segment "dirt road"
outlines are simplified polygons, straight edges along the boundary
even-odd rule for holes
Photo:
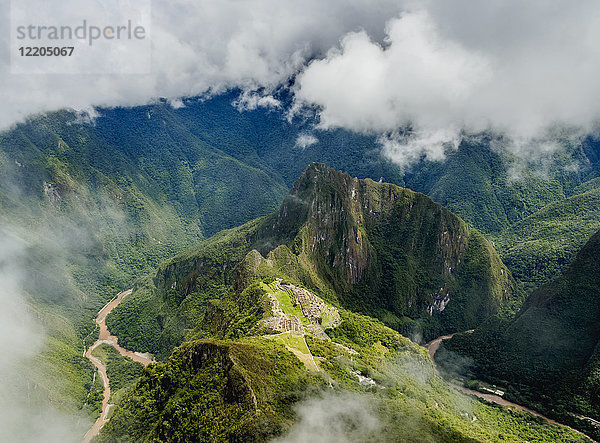
[[[107,315],[122,301],[124,297],[131,294],[132,289],[120,293],[100,310],[95,322],[99,325],[100,331],[97,341],[85,351],[85,356],[97,369],[103,381],[104,387],[102,406],[101,414],[92,427],[88,431],[83,438],[83,442],[86,443],[96,436],[104,425],[108,420],[108,413],[112,405],[109,404],[110,394],[110,385],[105,365],[97,358],[92,355],[93,350],[102,344],[107,344],[113,346],[121,355],[129,358],[145,366],[155,362],[150,356],[145,354],[132,352],[118,345],[118,338],[110,333],[105,323]]]

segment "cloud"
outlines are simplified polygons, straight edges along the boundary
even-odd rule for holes
[[[93,202],[83,189],[74,201],[69,202],[70,213],[66,214],[60,209],[61,205],[46,204],[17,206],[13,202],[21,202],[27,192],[15,179],[15,170],[24,167],[18,163],[10,162],[0,154],[0,187],[7,207],[18,207],[17,212],[5,211],[0,214],[0,323],[0,434],[0,441],[47,442],[79,442],[91,424],[91,420],[84,410],[78,410],[81,392],[72,384],[77,380],[78,363],[73,358],[81,338],[71,320],[78,321],[73,312],[84,314],[83,307],[92,310],[96,291],[101,289],[89,280],[93,274],[81,272],[95,269],[116,283],[118,276],[105,267],[102,260],[100,236],[120,241],[130,233],[122,211],[108,195],[100,194]]]
[[[526,145],[556,123],[579,128],[583,132],[592,130],[600,117],[600,106],[592,98],[600,94],[600,84],[596,79],[600,64],[600,13],[594,1],[570,2],[556,0],[551,2],[533,1],[525,5],[515,1],[495,1],[478,4],[464,1],[452,2],[434,1],[406,4],[407,10],[387,23],[383,45],[363,31],[346,35],[338,47],[330,50],[325,58],[312,61],[297,78],[296,99],[302,103],[317,106],[320,111],[320,127],[325,128],[342,127],[359,131],[383,134],[384,153],[402,162],[411,160],[419,150],[427,156],[438,157],[445,142],[455,142],[463,132],[475,133],[491,129],[517,140],[513,145]],[[411,137],[398,136],[398,129],[410,127]]]
[[[91,106],[143,105],[158,97],[173,99],[237,87],[247,90],[276,87],[299,71],[310,58],[323,55],[347,32],[365,29],[376,38],[382,38],[385,21],[400,12],[401,5],[393,0],[380,0],[376,6],[367,0],[357,0],[350,5],[344,0],[319,1],[259,0],[250,2],[202,0],[198,1],[180,0],[152,3],[152,25],[150,31],[152,50],[151,73],[138,75],[100,74],[11,74],[9,46],[10,32],[10,0],[0,0],[0,37],[5,44],[0,47],[0,93],[5,99],[0,111],[0,128],[6,127],[30,114],[63,108],[85,109]],[[107,12],[105,6],[113,3],[69,0],[56,7],[41,0],[29,0],[23,3],[13,2],[30,11],[47,11],[42,24],[50,24],[50,20],[60,23],[76,15],[89,21]],[[105,60],[98,60],[98,70],[104,69]]]
[[[186,106],[181,98],[173,98],[169,100],[169,105],[174,109],[178,109],[183,108]]]
[[[246,91],[236,103],[240,110],[279,106],[269,92],[280,86],[292,83],[297,103],[318,109],[322,129],[337,127],[377,134],[384,147],[384,154],[403,164],[423,154],[433,159],[467,133],[471,134],[490,129],[510,136],[518,146],[525,146],[549,126],[558,123],[579,128],[579,134],[592,130],[598,121],[600,106],[593,99],[600,91],[597,73],[600,69],[600,14],[595,0],[572,2],[565,0],[519,2],[514,0],[480,2],[431,0],[422,1],[360,0],[348,4],[345,0],[295,2],[290,0],[212,1],[176,0],[172,2],[153,2],[151,28],[152,63],[149,74],[107,75],[10,74],[9,44],[0,48],[0,92],[5,99],[0,111],[0,129],[32,114],[66,107],[83,110],[96,106],[129,106],[148,103],[163,96],[178,107],[178,98],[214,93],[233,87]],[[109,3],[63,1],[58,8],[40,0],[14,3],[38,10],[60,22],[62,15],[73,17],[73,11],[88,19],[110,10]],[[9,0],[0,0],[2,39],[7,43],[11,29]],[[110,61],[109,54],[97,63],[99,71]],[[410,127],[410,136],[401,133]]]
[[[297,99],[321,106],[321,128],[344,127],[360,130],[393,131],[412,122],[428,127],[444,126],[457,122],[451,113],[459,111],[460,104],[478,84],[490,75],[486,60],[470,53],[460,46],[436,36],[435,26],[424,12],[404,14],[402,18],[389,21],[385,47],[373,41],[365,31],[347,35],[341,42],[341,48],[331,50],[325,59],[313,61],[299,77]]]
[[[415,133],[403,133],[399,131],[393,131],[383,134],[378,137],[378,141],[382,148],[382,154],[401,166],[407,166],[416,162],[423,157],[431,161],[436,161],[443,160],[447,149],[456,149],[460,142],[460,135],[451,129],[445,128],[438,129],[422,130]]]
[[[79,441],[81,433],[73,418],[59,413],[48,404],[46,399],[38,398],[42,394],[36,383],[25,374],[36,361],[32,358],[43,349],[45,336],[41,326],[36,320],[26,300],[23,289],[24,281],[28,276],[23,263],[27,255],[26,245],[16,237],[6,234],[0,226],[0,309],[0,380],[0,441],[46,441],[50,442]]]
[[[281,102],[270,94],[262,95],[253,91],[245,91],[231,104],[241,112],[254,110],[258,108],[267,108],[276,109],[281,108]]]
[[[367,397],[348,392],[337,394],[327,394],[320,398],[313,398],[300,404],[296,408],[298,418],[290,431],[283,439],[274,440],[281,443],[310,442],[316,443],[337,442],[359,442],[372,440],[381,428],[381,424],[374,410]]]
[[[20,289],[22,280],[25,276],[17,264],[24,253],[24,246],[14,238],[7,235],[0,229],[0,303],[2,307],[0,311],[0,353],[3,357],[0,363],[0,376],[4,376],[6,372],[14,369],[13,364],[28,357],[35,355],[42,345],[39,327],[37,329]]]
[[[314,136],[310,134],[302,133],[297,137],[295,145],[303,149],[316,143],[320,141]]]

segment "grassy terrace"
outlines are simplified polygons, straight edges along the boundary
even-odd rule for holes
[[[288,332],[283,332],[279,334],[275,335],[266,336],[266,338],[272,339],[282,344],[291,348],[295,349],[304,354],[311,355],[311,353],[306,343],[303,335],[290,331]]]
[[[263,284],[264,289],[268,291],[275,296],[279,303],[280,307],[285,314],[289,316],[295,316],[299,318],[304,325],[309,325],[310,323],[303,313],[299,305],[297,304],[294,306],[292,295],[287,291],[281,289],[275,284]]]
[[[309,370],[318,371],[320,370],[315,361],[312,354],[309,349],[303,335],[290,331],[288,332],[284,332],[280,334],[268,336],[264,337],[271,339],[289,348],[294,354]]]

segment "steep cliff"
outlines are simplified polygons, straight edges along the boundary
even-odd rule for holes
[[[401,331],[411,333],[411,319],[425,319],[424,324],[442,326],[434,332],[471,328],[491,314],[512,308],[519,301],[520,293],[510,275],[489,243],[459,218],[424,195],[389,184],[357,179],[318,164],[311,164],[295,184],[276,216],[274,223],[259,234],[259,238],[269,231],[291,243],[293,250],[314,268],[315,272],[330,284],[343,305],[379,316]]]

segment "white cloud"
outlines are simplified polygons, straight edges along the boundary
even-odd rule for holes
[[[30,114],[67,107],[81,109],[97,106],[133,105],[147,103],[158,97],[174,98],[197,95],[230,87],[252,89],[260,87],[273,88],[300,70],[309,57],[323,54],[348,32],[365,28],[370,34],[382,37],[385,21],[390,17],[398,14],[401,6],[395,0],[380,0],[376,6],[370,0],[357,0],[350,5],[344,0],[319,1],[261,0],[242,2],[234,0],[213,1],[209,0],[193,1],[189,0],[157,1],[152,2],[152,69],[149,75],[80,75],[10,74],[8,43],[10,36],[10,0],[0,0],[0,29],[5,30],[0,36],[5,44],[0,47],[0,94],[4,99],[0,112],[0,128],[6,127]],[[98,6],[97,2],[85,0],[76,2],[73,8],[54,8],[54,12],[77,10],[83,18],[93,18]],[[44,0],[28,0],[27,5],[33,9],[46,10]],[[51,11],[46,21],[53,17]]]
[[[310,134],[307,134],[303,133],[298,136],[296,141],[295,146],[299,147],[303,149],[314,144],[318,142],[318,139],[314,136]]]
[[[597,74],[600,68],[600,11],[597,2],[535,1],[524,4],[515,1],[469,2],[419,2],[416,8],[388,21],[384,45],[377,43],[365,32],[348,34],[337,49],[332,49],[324,59],[314,61],[299,75],[296,96],[300,102],[319,106],[322,128],[343,127],[360,131],[391,132],[410,124],[414,132],[409,144],[395,137],[383,136],[385,151],[402,163],[414,157],[420,143],[425,155],[434,155],[443,148],[440,142],[456,140],[464,130],[472,133],[492,128],[519,140],[521,145],[539,136],[551,125],[560,123],[590,131],[600,116],[600,107],[594,99],[600,92]]]
[[[44,441],[53,442],[76,441],[80,438],[81,424],[76,424],[75,419],[54,410],[43,397],[42,389],[37,386],[37,382],[27,378],[25,367],[29,369],[36,363],[32,357],[43,349],[45,336],[42,327],[35,317],[34,311],[28,306],[22,283],[28,278],[28,270],[22,263],[27,254],[26,245],[20,240],[5,233],[4,226],[0,223],[0,306],[0,356],[0,414],[0,441],[21,441],[25,442]]]
[[[332,49],[325,59],[313,61],[299,77],[297,99],[321,106],[321,126],[326,128],[342,126],[359,130],[391,131],[415,121],[427,128],[445,127],[456,122],[455,114],[461,111],[472,90],[476,89],[490,74],[487,60],[476,54],[472,54],[453,42],[443,40],[436,35],[435,26],[426,14],[422,12],[408,14],[389,22],[385,48],[375,42],[364,32],[349,34],[342,40],[341,49]]]
[[[281,107],[281,102],[269,94],[264,95],[253,91],[244,91],[232,104],[241,112],[243,111],[254,110],[258,108],[269,108],[276,109]]]
[[[0,353],[3,357],[0,367],[0,378],[8,371],[12,369],[11,365],[35,354],[42,347],[40,331],[36,331],[35,325],[21,291],[21,282],[25,277],[23,270],[16,264],[23,254],[23,246],[16,240],[7,236],[0,229],[0,303],[3,307],[0,311]]]
[[[171,98],[169,101],[169,105],[174,109],[178,109],[183,108],[186,106],[181,98]]]
[[[355,393],[344,392],[337,394],[327,393],[321,398],[312,398],[295,406],[298,418],[286,436],[273,440],[278,443],[291,443],[312,442],[316,443],[337,442],[349,443],[356,442],[372,441],[382,427],[373,404],[369,403],[369,398]]]
[[[422,131],[404,134],[397,131],[386,133],[378,137],[378,141],[382,147],[382,154],[401,166],[407,166],[418,161],[422,156],[428,160],[433,161],[443,160],[447,149],[456,149],[460,142],[460,134],[443,128],[439,130]]]

